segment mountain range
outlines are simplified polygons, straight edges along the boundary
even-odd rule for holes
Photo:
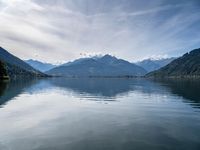
[[[190,52],[185,54],[181,57],[177,58],[167,65],[156,71],[151,72],[146,75],[148,77],[154,77],[158,78],[163,77],[200,77],[200,48],[198,49],[193,50]]]
[[[46,76],[45,74],[37,70],[26,63],[22,60],[8,52],[8,51],[1,47],[0,48],[0,61],[4,64],[8,74],[11,78],[21,76],[31,77],[40,76],[38,77]]]
[[[152,59],[147,59],[134,63],[135,64],[145,69],[147,72],[148,73],[152,71],[158,70],[159,69],[168,64],[176,58],[173,57],[171,58],[165,58],[156,60]],[[86,60],[88,60],[91,58],[81,58],[79,59],[78,59],[72,62],[68,62],[64,64],[60,65],[54,65],[50,63],[47,63],[36,60],[31,59],[27,60],[25,60],[25,62],[34,68],[42,72],[46,72],[56,67],[61,66],[68,66],[74,64],[80,63]],[[95,57],[92,58],[95,59]],[[97,56],[96,58],[98,58]]]
[[[30,60],[25,60],[25,62],[34,68],[42,72],[45,72],[51,69],[56,67],[57,66],[49,63],[47,63],[41,62],[37,60],[29,59]]]
[[[165,58],[156,60],[152,59],[147,59],[137,62],[136,61],[136,65],[137,65],[144,68],[148,73],[152,71],[158,70],[159,69],[165,66],[171,62],[175,59],[177,58],[173,57],[171,58]]]
[[[57,66],[48,63],[44,63],[39,61],[34,60],[30,60],[24,61],[8,52],[8,51],[0,47],[0,79],[9,77],[12,78],[20,76],[25,77],[44,77],[53,76],[76,77],[130,77],[143,76],[148,78],[151,77],[157,78],[168,77],[200,77],[200,48],[193,50],[190,52],[185,54],[181,57],[177,58],[170,58],[158,60],[153,60],[149,59],[138,62],[135,64],[122,59],[117,58],[108,54],[100,57],[81,58],[74,61],[70,62]]]
[[[127,76],[142,76],[146,74],[146,70],[141,67],[131,63],[122,59],[119,59],[113,56],[109,55],[105,55],[101,57],[84,58],[78,59],[72,62],[67,63],[52,69],[46,72],[47,74],[59,76],[74,77],[111,77],[116,76],[114,77]]]

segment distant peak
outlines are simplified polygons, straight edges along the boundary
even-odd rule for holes
[[[109,54],[105,54],[104,57],[115,57]]]
[[[40,62],[38,60],[30,59],[24,61],[31,62]]]
[[[102,58],[115,58],[116,60],[116,57],[109,54],[104,55]]]
[[[160,61],[164,60],[173,59],[175,57],[159,57],[161,58],[156,57],[158,58],[154,57],[155,58],[151,57],[149,58],[145,58],[141,60],[137,61],[137,62],[150,61]]]
[[[32,59],[27,59],[29,60],[25,60],[28,61],[36,61]]]

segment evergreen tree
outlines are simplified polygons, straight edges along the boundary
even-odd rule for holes
[[[5,66],[5,65],[1,60],[0,63],[0,78],[5,77],[3,76],[7,76],[7,72]]]

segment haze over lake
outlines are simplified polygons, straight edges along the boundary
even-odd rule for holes
[[[91,79],[87,78],[78,79],[74,78],[70,79],[64,78],[52,78],[54,79],[34,80],[19,80],[8,83],[4,82],[0,84],[0,134],[0,150],[64,150],[68,149],[79,150],[103,150],[120,149],[118,150],[148,149],[157,150],[155,149],[172,150],[178,149],[185,150],[200,150],[200,80],[167,80],[163,81],[159,80],[131,79],[101,79],[95,78]]]

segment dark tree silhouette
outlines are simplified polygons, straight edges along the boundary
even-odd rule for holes
[[[4,78],[3,77],[7,76],[7,72],[5,66],[5,65],[1,60],[0,63],[0,78]]]

